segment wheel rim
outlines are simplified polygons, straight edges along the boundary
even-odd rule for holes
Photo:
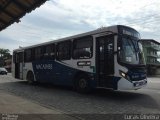
[[[79,87],[82,88],[86,88],[87,84],[86,80],[84,79],[80,79],[79,82]]]

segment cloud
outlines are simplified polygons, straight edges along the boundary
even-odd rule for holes
[[[19,45],[22,46],[26,46],[43,42],[48,41],[52,39],[56,39],[76,34],[85,32],[96,29],[102,26],[108,26],[117,24],[121,24],[130,26],[136,29],[140,32],[142,38],[149,38],[159,40],[160,36],[158,32],[160,28],[157,24],[159,24],[160,18],[160,13],[159,15],[160,7],[160,1],[156,0],[148,1],[150,0],[57,0],[59,1],[53,0],[48,1],[42,6],[31,13],[22,18],[20,23],[16,23],[4,30],[0,34],[0,39],[3,35],[6,37],[0,40],[0,44],[5,44],[11,49],[15,48]],[[7,39],[9,39],[12,44],[19,44],[13,46],[8,44]]]
[[[10,49],[11,53],[12,51],[12,50],[19,47],[20,41],[13,40],[13,38],[10,38],[6,36],[0,34],[0,48],[9,49]]]

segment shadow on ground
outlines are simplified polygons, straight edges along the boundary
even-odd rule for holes
[[[44,84],[30,85],[25,81],[16,81],[18,82],[13,82],[1,83],[0,86],[0,90],[2,90],[21,97],[31,100],[60,109],[67,111],[69,111],[68,110],[72,112],[76,109],[77,110],[82,109],[82,111],[90,111],[86,108],[91,107],[95,107],[99,106],[98,110],[99,109],[103,111],[104,110],[108,108],[106,107],[113,107],[114,105],[113,112],[119,104],[119,109],[122,109],[120,108],[126,106],[130,106],[139,108],[143,107],[144,108],[150,108],[159,109],[160,107],[152,97],[146,93],[141,93],[137,90],[138,91],[120,91],[106,90],[102,89],[94,90],[89,94],[81,94],[74,91],[73,90],[73,89],[69,87],[57,86],[50,84]],[[79,108],[73,108],[80,104]]]

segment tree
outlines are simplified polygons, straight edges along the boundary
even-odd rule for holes
[[[7,59],[11,58],[10,50],[8,49],[6,49],[0,48],[0,66],[3,66],[6,59]]]

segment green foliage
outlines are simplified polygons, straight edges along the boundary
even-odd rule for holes
[[[6,49],[0,48],[0,67],[4,65],[4,61],[7,59],[11,58],[11,55],[9,49]]]

